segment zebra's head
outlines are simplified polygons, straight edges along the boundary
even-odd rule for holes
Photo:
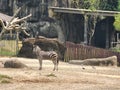
[[[33,45],[33,53],[36,54],[40,54],[38,53],[42,50],[41,49],[38,45]]]

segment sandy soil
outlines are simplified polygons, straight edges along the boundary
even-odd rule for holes
[[[0,70],[0,74],[10,76],[8,77],[12,77],[12,79],[10,79],[10,83],[1,83],[0,86],[0,90],[120,90],[120,67],[96,67],[75,65],[69,64],[64,62],[60,62],[59,65],[59,70],[57,71],[52,71],[53,67],[52,61],[46,60],[43,62],[43,70],[38,70],[39,67],[38,60],[36,59],[16,58],[28,66],[28,68],[18,69],[7,68],[3,68],[1,64],[0,66],[1,66]],[[5,58],[0,58],[0,61],[4,61],[8,59],[8,58],[3,57]],[[12,57],[15,58],[17,57]]]

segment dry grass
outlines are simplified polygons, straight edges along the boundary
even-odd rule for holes
[[[120,89],[119,83],[120,79],[120,68],[118,67],[100,67],[96,66],[95,68],[97,69],[94,69],[90,66],[84,66],[85,69],[83,71],[82,66],[78,65],[74,65],[62,62],[60,62],[58,71],[52,71],[53,65],[54,64],[50,61],[47,61],[49,60],[43,62],[43,70],[38,70],[39,66],[39,63],[37,59],[16,58],[31,68],[20,69],[2,68],[0,68],[0,73],[2,73],[2,75],[5,75],[13,79],[9,79],[7,80],[13,83],[4,84],[0,84],[0,89],[3,90],[33,90],[34,87],[34,90],[89,90],[87,89],[96,90],[118,90]],[[4,58],[0,58],[0,61],[4,61],[5,60]],[[3,82],[3,83],[6,82],[6,77]]]

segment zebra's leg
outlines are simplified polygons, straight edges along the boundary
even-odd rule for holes
[[[40,64],[39,70],[42,70],[42,58],[39,58],[39,66]]]
[[[56,69],[56,62],[57,61],[53,60],[52,61],[54,65],[53,71],[57,70]]]
[[[52,62],[53,60],[54,67],[53,71],[58,70],[58,63],[57,59],[53,59]]]
[[[58,68],[59,60],[57,58],[56,62],[57,60],[56,65],[57,63],[56,68],[58,72]]]

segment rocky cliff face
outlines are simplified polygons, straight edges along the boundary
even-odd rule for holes
[[[0,11],[6,14],[13,16],[13,15],[19,7],[22,7],[21,11],[19,12],[17,16],[21,18],[30,14],[31,13],[32,15],[33,16],[28,19],[26,24],[27,30],[30,34],[30,37],[35,37],[40,35],[43,36],[50,38],[59,38],[59,40],[63,42],[64,41],[64,36],[62,32],[62,30],[58,23],[56,25],[56,21],[53,19],[48,17],[48,6],[56,3],[51,3],[55,0],[47,1],[49,0],[0,0]],[[26,36],[22,33],[20,33],[20,39],[26,38],[28,36]],[[63,40],[61,40],[62,38]],[[61,32],[58,32],[59,31]]]
[[[63,7],[77,8],[76,5],[76,1],[79,1],[77,0],[0,0],[0,11],[7,14],[12,15],[15,13],[16,9],[17,9],[22,6],[24,6],[23,8],[18,15],[19,17],[23,17],[31,13],[32,14],[32,18],[31,16],[30,19],[27,20],[27,22],[26,26],[28,27],[27,30],[30,34],[30,37],[34,37],[40,35],[50,38],[58,38],[58,40],[64,42],[66,39],[66,41],[70,41],[76,43],[80,43],[84,42],[84,15],[74,14],[70,14],[64,13],[60,14],[56,14],[56,20],[53,19],[48,17],[48,6],[52,6]],[[104,23],[106,23],[108,23],[103,26],[105,27],[101,27],[101,23],[97,22],[99,24],[96,26],[95,38],[93,35],[93,40],[91,40],[91,45],[94,45],[98,47],[102,47],[102,48],[106,47],[106,36],[105,35],[109,34],[105,32],[101,33],[100,28],[101,30],[103,29],[111,31],[109,33],[110,37],[109,35],[110,40],[107,42],[111,42],[112,38],[111,38],[114,33],[114,29],[113,24],[114,23],[108,22],[112,20],[107,20],[107,18],[106,17],[107,22],[104,19]],[[22,39],[27,37],[22,33],[21,32],[20,37]],[[78,8],[82,8],[82,2],[84,0],[78,0],[81,1],[79,4],[80,4],[80,7]],[[104,39],[99,38],[103,41],[98,40],[100,39],[96,37],[100,36],[105,37]],[[101,46],[101,42],[105,44]],[[89,29],[90,27],[91,23],[88,27]],[[100,33],[96,33],[97,32],[99,32],[100,30]],[[88,34],[88,38],[90,37]],[[112,18],[114,17],[109,17]],[[103,22],[102,20],[101,22]],[[98,31],[97,29],[98,27]],[[98,44],[100,45],[97,45]]]

